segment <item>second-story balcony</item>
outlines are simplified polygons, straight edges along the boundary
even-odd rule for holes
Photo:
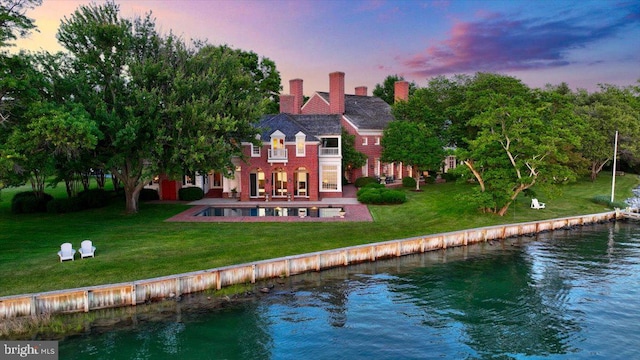
[[[340,154],[340,149],[337,147],[320,147],[320,151],[319,155],[322,156],[339,156]]]
[[[271,163],[280,162],[284,162],[285,164],[288,160],[288,150],[286,149],[278,149],[280,148],[273,149],[273,148],[268,150],[268,161]]]

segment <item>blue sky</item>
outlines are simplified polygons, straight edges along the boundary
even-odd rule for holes
[[[515,76],[534,88],[566,81],[571,88],[597,89],[597,84],[635,85],[640,77],[640,0],[604,1],[537,0],[485,1],[397,1],[381,0],[359,1],[317,0],[280,1],[270,0],[257,1],[211,0],[188,1],[166,0],[118,1],[122,16],[129,17],[152,11],[161,32],[172,31],[187,40],[193,38],[204,39],[213,44],[226,44],[236,48],[253,51],[274,61],[282,77],[284,94],[289,92],[288,79],[303,78],[305,94],[329,90],[328,74],[335,71],[345,71],[346,92],[351,94],[356,86],[368,86],[370,95],[376,83],[381,83],[387,75],[397,74],[424,87],[430,77],[441,75],[472,74],[479,71],[494,72]],[[26,14],[35,19],[40,32],[18,42],[14,49],[57,51],[61,49],[54,37],[62,18],[71,14],[80,5],[90,1],[60,0],[44,0],[43,5]]]

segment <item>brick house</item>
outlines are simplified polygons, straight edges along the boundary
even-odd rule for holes
[[[256,146],[249,142],[243,142],[243,153],[246,160],[234,159],[236,167],[233,180],[213,171],[208,174],[198,174],[192,177],[185,176],[177,186],[199,186],[210,197],[239,196],[240,201],[261,200],[306,200],[315,201],[324,198],[342,196],[342,177],[347,176],[351,182],[362,176],[385,176],[397,179],[411,175],[410,170],[398,164],[385,164],[380,161],[382,151],[381,140],[384,130],[388,123],[394,120],[390,105],[378,97],[368,96],[366,86],[357,87],[354,94],[345,94],[345,73],[335,72],[329,74],[329,92],[315,92],[304,104],[303,79],[290,79],[290,94],[280,95],[280,114],[262,116],[257,126],[261,131],[259,138],[263,146]],[[367,163],[359,169],[342,169],[341,128],[355,136],[355,149],[367,155]],[[396,101],[408,99],[409,85],[407,81],[400,81],[395,84]],[[159,190],[164,200],[168,192],[161,185]]]
[[[267,115],[260,120],[258,127],[263,130],[260,136],[262,147],[246,143],[244,154],[248,160],[246,164],[239,165],[236,178],[240,179],[240,199],[244,201],[260,199],[317,200],[324,198],[342,196],[342,177],[347,169],[342,169],[341,133],[343,127],[356,137],[355,149],[367,155],[367,164],[361,168],[347,171],[351,181],[360,176],[391,176],[402,177],[403,167],[391,164],[383,164],[380,160],[382,150],[380,142],[384,129],[389,122],[394,120],[390,106],[380,98],[368,96],[366,87],[357,87],[354,95],[345,94],[344,80],[345,74],[341,72],[329,73],[330,92],[315,92],[304,104],[303,81],[297,78],[290,81],[290,94],[280,96],[280,113],[276,115]],[[408,83],[403,81],[396,84],[397,99],[408,99]]]

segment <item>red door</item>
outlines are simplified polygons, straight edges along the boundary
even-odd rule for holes
[[[161,184],[161,194],[162,200],[177,200],[177,181],[173,180],[162,180],[160,184]]]

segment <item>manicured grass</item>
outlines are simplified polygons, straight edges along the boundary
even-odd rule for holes
[[[600,212],[611,210],[590,201],[594,196],[610,193],[610,179],[604,175],[594,183],[586,181],[564,187],[563,193],[552,198],[539,193],[540,200],[546,203],[547,209],[530,210],[530,199],[520,197],[504,217],[480,213],[466,202],[457,199],[457,194],[470,192],[473,185],[452,183],[425,185],[422,192],[407,191],[409,201],[402,205],[369,207],[375,221],[364,223],[171,223],[163,221],[189,207],[181,204],[141,204],[139,214],[125,216],[123,200],[115,200],[109,207],[77,213],[60,215],[46,214],[10,214],[9,207],[13,194],[27,189],[4,189],[0,194],[0,296],[129,281],[199,270],[252,261],[406,237],[507,223],[513,223]],[[96,258],[59,263],[57,253],[62,242],[71,242],[77,249],[82,239],[91,239],[97,247]],[[616,179],[616,201],[631,196],[631,189],[639,184],[638,176],[628,175]],[[65,197],[63,190],[59,188],[48,192],[57,197]]]

